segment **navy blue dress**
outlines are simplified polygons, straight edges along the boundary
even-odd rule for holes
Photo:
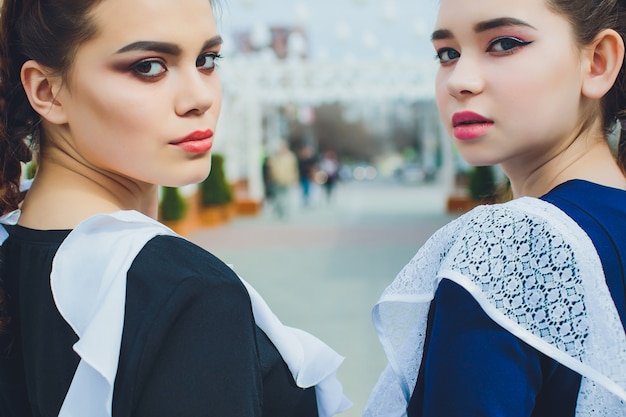
[[[476,300],[458,284],[444,279],[439,286],[430,307],[424,353],[417,382],[408,406],[408,417],[462,416],[503,417],[574,417],[581,376],[521,341],[494,322],[481,308]],[[581,180],[573,180],[558,186],[542,198],[565,212],[588,234],[595,246],[605,271],[607,284],[617,307],[622,324],[626,323],[626,290],[625,279],[626,259],[626,192]]]

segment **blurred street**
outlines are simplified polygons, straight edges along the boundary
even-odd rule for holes
[[[301,328],[319,337],[346,358],[338,374],[354,406],[341,416],[360,417],[370,391],[386,362],[371,321],[370,312],[382,291],[433,232],[452,218],[445,210],[446,190],[436,184],[402,184],[391,180],[340,182],[332,201],[328,203],[319,189],[315,189],[311,206],[302,207],[298,188],[290,195],[288,215],[281,219],[274,215],[270,205],[257,217],[240,217],[225,226],[199,230],[189,235],[190,239],[213,253],[229,264],[258,290],[285,325]]]

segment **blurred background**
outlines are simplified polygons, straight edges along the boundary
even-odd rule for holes
[[[497,201],[496,187],[502,176],[488,168],[474,169],[461,162],[439,120],[434,99],[434,78],[438,65],[429,39],[435,22],[437,0],[222,0],[218,21],[225,43],[219,69],[224,91],[223,112],[217,129],[211,174],[204,183],[179,189],[163,189],[160,215],[163,221],[193,241],[220,257],[256,288],[286,325],[303,328],[325,341],[346,358],[338,374],[354,406],[341,416],[360,417],[368,395],[387,362],[371,321],[371,310],[381,293],[433,232],[455,217],[480,203]]]
[[[400,175],[434,177],[439,170],[452,167],[444,159],[453,157],[442,135],[433,100],[433,79],[437,67],[429,37],[434,23],[436,0],[318,0],[314,2],[278,0],[224,0],[218,18],[222,35],[225,40],[220,72],[224,85],[224,106],[215,149],[226,156],[225,166],[227,178],[246,181],[247,194],[254,200],[263,196],[261,156],[275,153],[281,141],[286,141],[295,153],[309,145],[319,154],[331,150],[337,153],[343,167],[342,175],[350,175],[349,169],[373,165],[380,176]]]

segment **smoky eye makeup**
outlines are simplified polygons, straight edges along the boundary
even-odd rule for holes
[[[202,54],[197,58],[196,62],[196,66],[206,71],[211,71],[217,68],[219,62],[223,57],[221,54],[213,52],[209,52]]]
[[[164,62],[159,59],[150,58],[148,59],[144,59],[137,62],[130,66],[129,70],[135,75],[143,79],[154,80],[160,77],[167,72],[167,68]]]

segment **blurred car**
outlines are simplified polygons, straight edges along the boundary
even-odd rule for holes
[[[359,165],[353,168],[353,178],[358,181],[369,180],[375,180],[378,175],[377,169],[371,165]]]
[[[399,181],[406,182],[421,182],[425,180],[426,174],[420,165],[416,163],[406,163],[395,171],[394,175]]]

